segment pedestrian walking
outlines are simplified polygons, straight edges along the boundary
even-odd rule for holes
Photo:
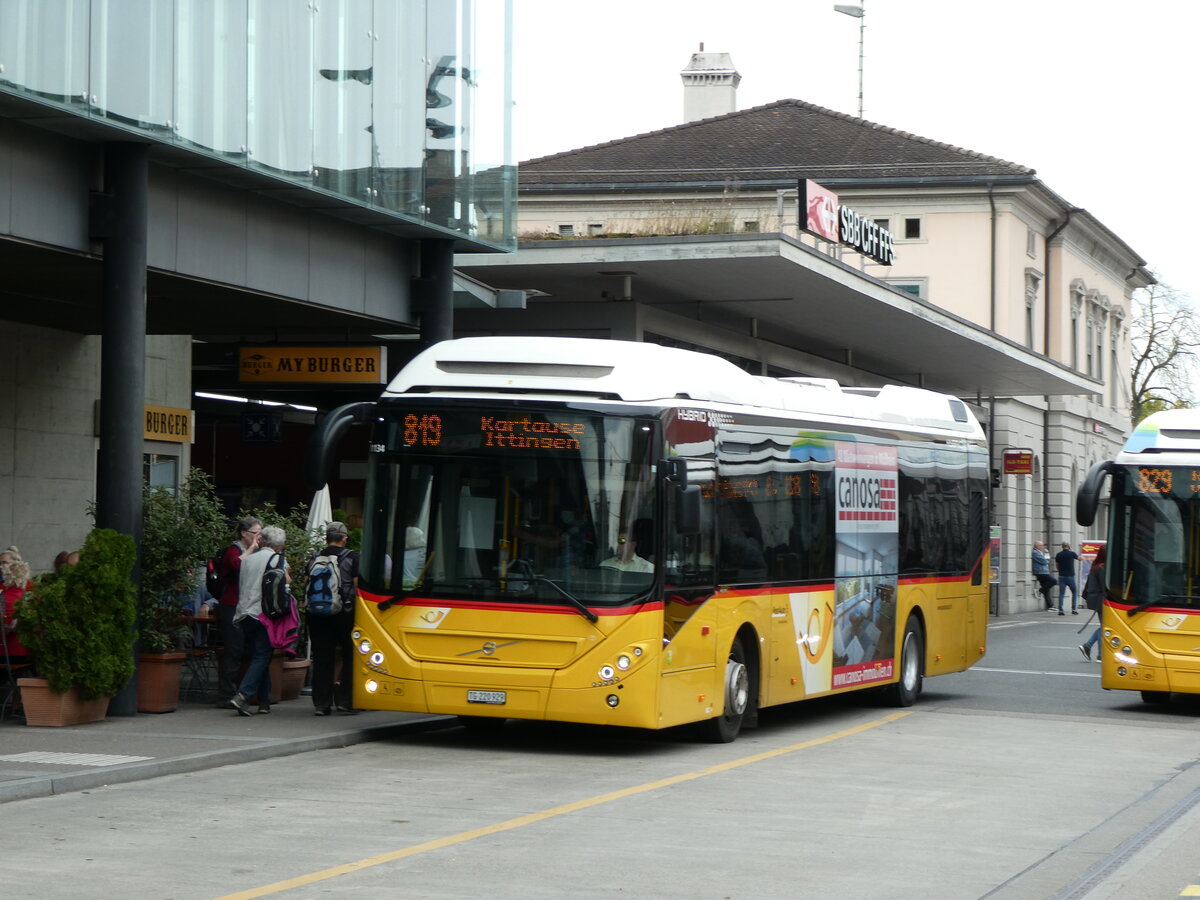
[[[1068,587],[1071,593],[1071,611],[1073,615],[1078,615],[1076,568],[1079,556],[1071,547],[1070,543],[1064,541],[1061,545],[1062,549],[1055,556],[1055,560],[1059,583],[1059,589],[1057,611],[1060,616],[1064,615],[1064,595]]]
[[[1086,659],[1091,660],[1091,648],[1099,642],[1101,635],[1101,627],[1103,612],[1103,602],[1105,591],[1106,553],[1106,545],[1102,545],[1098,550],[1088,575],[1083,591],[1083,597],[1086,607],[1095,612],[1098,618],[1098,623],[1094,631],[1087,641],[1078,647]],[[1096,662],[1101,662],[1101,657],[1098,649],[1096,658]]]
[[[1044,600],[1044,608],[1048,611],[1052,611],[1054,606],[1051,594],[1053,587],[1057,585],[1057,581],[1050,572],[1050,556],[1043,541],[1039,540],[1034,543],[1031,556],[1032,573],[1039,584],[1039,588]]]
[[[243,631],[245,648],[249,656],[249,664],[237,691],[231,699],[231,706],[244,716],[252,715],[249,706],[250,697],[258,696],[258,714],[269,714],[271,704],[270,664],[274,649],[269,631],[259,618],[262,613],[263,581],[268,565],[277,568],[281,565],[286,569],[286,559],[271,563],[278,553],[282,557],[287,533],[279,526],[267,526],[260,531],[262,546],[242,559],[239,573],[238,600],[234,621]]]
[[[326,526],[326,547],[314,555],[308,564],[307,613],[306,618],[312,653],[312,698],[315,716],[329,716],[335,708],[342,714],[354,714],[352,684],[354,607],[359,569],[359,552],[347,548],[348,530],[345,524],[335,521]],[[341,676],[335,680],[338,656],[341,660]]]

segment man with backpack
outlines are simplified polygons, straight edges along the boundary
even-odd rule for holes
[[[307,567],[307,585],[305,595],[306,615],[312,655],[312,696],[315,716],[328,716],[335,710],[344,714],[354,714],[352,688],[354,606],[359,566],[359,552],[347,549],[348,531],[344,523],[334,521],[326,526],[326,547],[313,556]],[[339,650],[342,662],[341,678],[335,684],[335,670]]]

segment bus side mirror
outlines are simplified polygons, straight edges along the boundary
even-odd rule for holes
[[[1076,500],[1076,517],[1077,523],[1083,526],[1090,526],[1094,523],[1100,497],[1100,491],[1105,479],[1118,468],[1110,460],[1094,464],[1078,490]]]
[[[664,478],[664,483],[675,492],[675,528],[677,533],[685,535],[697,534],[701,531],[700,518],[701,488],[697,485],[689,485],[687,461],[682,458],[666,459],[659,460],[658,467]]]
[[[698,485],[681,485],[676,488],[676,530],[679,534],[688,535],[698,534],[701,530],[700,519],[700,510],[701,490]]]

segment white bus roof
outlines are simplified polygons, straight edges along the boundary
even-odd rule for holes
[[[386,399],[410,393],[467,396],[496,393],[533,393],[569,399],[583,396],[671,406],[711,403],[751,407],[773,412],[816,414],[822,418],[864,420],[900,426],[946,429],[963,437],[982,438],[982,430],[966,405],[956,398],[923,389],[892,385],[877,388],[845,388],[830,379],[783,379],[754,376],[726,360],[707,354],[646,343],[582,338],[498,337],[465,338],[441,342],[420,353],[397,374],[382,395]]]
[[[1138,423],[1127,439],[1116,462],[1135,462],[1126,455],[1153,453],[1160,454],[1200,452],[1200,410],[1188,409],[1174,409],[1157,412]],[[1195,458],[1179,463],[1186,465],[1195,465]],[[1145,465],[1145,457],[1135,459]]]

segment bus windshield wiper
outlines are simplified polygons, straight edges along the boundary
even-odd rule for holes
[[[509,564],[509,578],[513,580],[524,580],[536,584],[547,584],[591,622],[598,622],[598,616],[594,613],[580,600],[555,581],[543,575],[535,573],[531,564],[528,560],[516,559]]]
[[[1150,607],[1158,605],[1175,605],[1194,606],[1200,600],[1200,596],[1186,595],[1170,595],[1164,594],[1156,598],[1137,605],[1127,611],[1127,615],[1131,616]]]

